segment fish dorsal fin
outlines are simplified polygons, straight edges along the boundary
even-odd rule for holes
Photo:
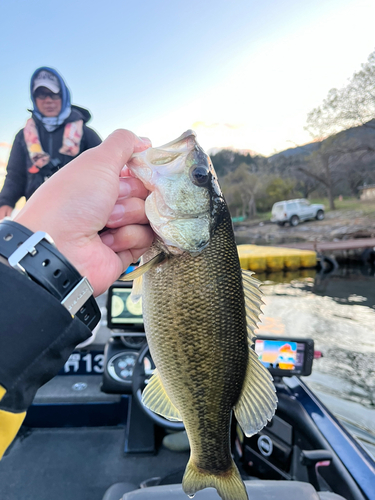
[[[242,392],[235,406],[234,411],[237,420],[245,434],[248,437],[260,431],[274,415],[277,403],[276,391],[272,381],[272,377],[269,372],[259,360],[257,355],[251,346],[255,337],[254,331],[257,327],[261,311],[260,307],[263,302],[260,288],[261,282],[252,277],[252,272],[242,271],[244,293],[247,323],[249,354],[249,360],[243,387]]]
[[[171,421],[182,421],[181,415],[176,407],[174,406],[166,392],[163,385],[159,374],[156,369],[149,382],[142,393],[142,401],[145,406],[154,412]]]
[[[119,278],[120,281],[130,281],[134,280],[138,278],[151,269],[160,263],[165,260],[166,256],[164,252],[161,252],[155,256],[149,261],[146,263],[141,265],[136,269],[133,271],[124,275]]]
[[[262,293],[260,289],[261,283],[260,281],[252,277],[252,272],[242,270],[242,277],[245,301],[248,338],[251,345],[255,336],[254,331],[257,327],[259,320],[259,316],[262,312],[260,307],[264,303],[262,299]]]

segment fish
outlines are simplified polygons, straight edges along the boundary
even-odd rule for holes
[[[127,165],[130,171],[143,182],[150,193],[145,201],[145,212],[156,235],[154,244],[142,258],[140,267],[130,274],[134,277],[133,296],[142,297],[144,326],[149,347],[156,369],[142,395],[143,404],[155,412],[172,421],[183,421],[190,444],[190,457],[183,477],[182,488],[191,499],[198,490],[213,486],[223,500],[247,500],[247,491],[231,454],[230,435],[232,412],[247,437],[260,431],[274,415],[277,403],[277,397],[270,373],[261,363],[252,347],[263,301],[259,283],[250,272],[241,271],[230,213],[222,193],[211,160],[198,143],[194,131],[188,130],[175,140],[163,146],[134,154]],[[126,274],[124,280],[132,279]]]

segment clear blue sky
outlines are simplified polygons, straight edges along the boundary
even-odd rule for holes
[[[101,1],[3,0],[0,4],[0,143],[12,143],[15,134],[24,124],[29,115],[29,79],[38,66],[52,66],[61,73],[72,92],[72,102],[89,109],[93,116],[91,124],[104,139],[114,128],[122,127],[150,137],[156,146],[173,139],[189,128],[195,128],[203,148],[232,146],[256,151],[266,155],[310,140],[308,134],[303,130],[308,112],[320,103],[332,87],[343,85],[375,49],[375,2],[371,0],[147,0],[140,1],[116,0]],[[1,147],[0,158],[4,160],[6,148]]]

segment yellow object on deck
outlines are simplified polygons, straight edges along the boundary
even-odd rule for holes
[[[266,271],[275,272],[285,269],[290,271],[302,268],[309,268],[317,266],[317,255],[315,251],[278,247],[273,247],[245,244],[237,246],[241,267],[243,269],[258,272]]]

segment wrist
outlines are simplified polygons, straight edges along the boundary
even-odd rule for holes
[[[7,260],[12,267],[44,288],[56,298],[70,312],[72,316],[76,316],[92,330],[100,319],[100,312],[93,296],[93,290],[86,277],[82,277],[72,264],[57,250],[51,237],[46,233],[40,231],[33,233],[27,228],[14,221],[6,220],[0,223],[0,255]]]

